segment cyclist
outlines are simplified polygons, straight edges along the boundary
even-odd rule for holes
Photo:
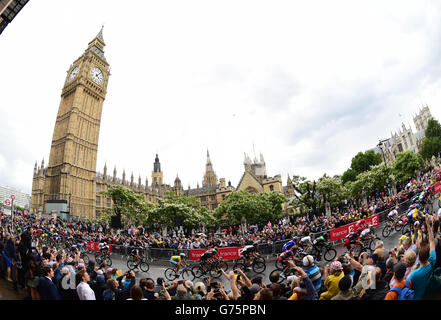
[[[388,219],[390,222],[391,227],[398,216],[398,207],[395,207],[394,210],[391,211],[388,215]]]
[[[289,270],[290,266],[289,265],[289,260],[291,259],[295,262],[299,262],[301,261],[299,258],[295,257],[295,252],[297,248],[295,247],[290,247],[292,248],[288,250],[283,252],[282,253],[278,258],[278,262],[282,264],[283,267],[282,272],[285,273]]]
[[[249,245],[245,246],[242,252],[242,254],[245,259],[245,266],[248,267],[251,263],[251,261],[253,257],[255,258],[259,256],[258,253],[259,249],[258,248],[258,242],[256,241],[252,244],[254,245]]]
[[[358,231],[355,232],[346,236],[344,242],[345,247],[349,250],[347,251],[351,251],[352,245],[355,245],[354,249],[358,246],[363,246],[363,244],[360,240],[359,235],[360,237],[360,232]]]
[[[296,246],[296,244],[293,238],[292,240],[291,240],[284,244],[283,249],[282,247],[282,252],[285,252]]]
[[[204,270],[206,270],[210,267],[212,262],[213,262],[213,258],[217,255],[218,251],[218,247],[214,247],[214,248],[209,249],[202,254],[200,259],[201,261],[200,263]]]
[[[417,221],[420,216],[422,215],[420,215],[419,206],[420,208],[419,204],[416,204],[415,207],[409,210],[407,216],[407,221],[409,225],[413,225],[415,221]]]
[[[108,252],[109,248],[109,247],[106,242],[100,242],[98,246],[98,248],[100,252],[101,255],[103,255],[103,254]]]
[[[178,277],[180,267],[182,266],[186,266],[187,264],[185,260],[186,256],[185,253],[181,253],[178,255],[172,256],[170,259],[170,263],[176,267],[176,277]]]
[[[312,243],[311,236],[304,236],[306,237],[302,237],[299,242],[299,246],[305,251],[307,251],[312,245]]]

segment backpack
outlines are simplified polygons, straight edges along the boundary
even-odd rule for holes
[[[392,292],[390,291],[397,292],[398,296],[397,300],[413,300],[415,295],[415,294],[414,290],[410,289],[407,287],[406,287],[402,289],[398,287],[394,287],[388,292]]]
[[[115,292],[113,290],[107,289],[103,292],[103,300],[115,300]]]

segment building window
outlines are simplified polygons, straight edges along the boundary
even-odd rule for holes
[[[100,197],[98,196],[96,196],[96,206],[100,206]]]
[[[107,200],[107,207],[110,208],[111,206],[111,200],[109,197]]]
[[[101,190],[100,185],[97,184],[96,187],[96,192],[100,192]]]
[[[270,190],[270,191],[274,191],[274,186],[272,185],[269,186]]]
[[[204,202],[206,201],[206,197],[204,195],[202,198],[201,196],[201,201]]]
[[[216,197],[214,194],[212,197],[211,195],[211,200],[214,201],[216,201]]]
[[[225,200],[226,196],[224,193],[222,196],[222,200]]]

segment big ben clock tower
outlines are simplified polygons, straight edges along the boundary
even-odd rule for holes
[[[69,68],[62,92],[52,140],[48,167],[45,173],[44,194],[45,201],[44,206],[47,214],[49,208],[65,205],[71,215],[93,219],[96,215],[96,187],[95,183],[97,155],[100,125],[103,103],[105,98],[109,75],[109,65],[106,60],[103,49],[105,45],[101,28],[97,36],[90,42],[83,55],[78,58]]]

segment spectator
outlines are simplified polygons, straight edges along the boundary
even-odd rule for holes
[[[394,259],[391,257],[386,260],[386,273],[383,278],[384,281],[388,283],[390,283],[391,280],[394,274],[393,268],[394,266]]]
[[[143,294],[143,291],[140,286],[134,285],[130,290],[130,298],[126,299],[129,300],[149,300],[145,298]]]
[[[400,289],[397,291],[402,292],[401,291],[406,285],[406,281],[404,278],[406,271],[406,265],[402,262],[398,262],[393,268],[393,276],[395,285],[391,289],[396,288]],[[399,293],[396,291],[392,290],[386,294],[385,300],[397,300]]]
[[[80,270],[76,275],[77,282],[80,282],[77,286],[77,293],[80,300],[96,300],[95,294],[93,290],[91,288],[88,283],[90,281],[90,277],[86,270]]]
[[[103,300],[103,295],[104,289],[105,291],[107,287],[105,282],[105,278],[102,269],[101,271],[100,269],[96,271],[96,280],[91,282],[91,287],[95,294],[96,300]]]
[[[54,272],[52,268],[48,266],[44,266],[42,272],[43,270],[43,275],[40,279],[38,284],[37,287],[38,292],[41,298],[41,300],[61,300],[61,296],[59,293],[57,288],[53,282],[52,279],[54,276]]]
[[[345,275],[345,276],[341,278],[338,284],[339,292],[338,294],[331,298],[331,300],[352,300],[356,299],[359,295],[362,288],[361,283],[361,281],[359,285],[352,287],[352,278],[349,276]]]
[[[329,300],[333,297],[339,293],[339,284],[340,280],[344,277],[343,268],[339,261],[335,261],[330,264],[326,265],[325,272],[325,277],[324,275],[325,280],[324,284],[328,290],[320,295],[320,300]]]
[[[311,280],[316,291],[319,291],[321,287],[322,281],[322,277],[319,269],[317,265],[315,265],[314,258],[310,255],[309,255],[303,258],[303,264],[305,268],[304,271],[308,276]],[[306,289],[303,284],[301,284],[302,292],[302,293],[306,293]]]
[[[411,273],[408,279],[408,288],[415,290],[415,300],[422,300],[424,297],[427,286],[428,287],[433,268],[436,262],[436,256],[435,247],[432,224],[432,216],[426,215],[426,224],[428,225],[429,243],[422,243],[419,248],[419,254],[418,252],[419,262],[419,267]]]
[[[370,288],[365,290],[365,294],[362,297],[363,300],[384,300],[385,297],[389,290],[389,285],[383,280],[382,279],[382,273],[380,268],[379,267],[375,267],[375,289]]]

